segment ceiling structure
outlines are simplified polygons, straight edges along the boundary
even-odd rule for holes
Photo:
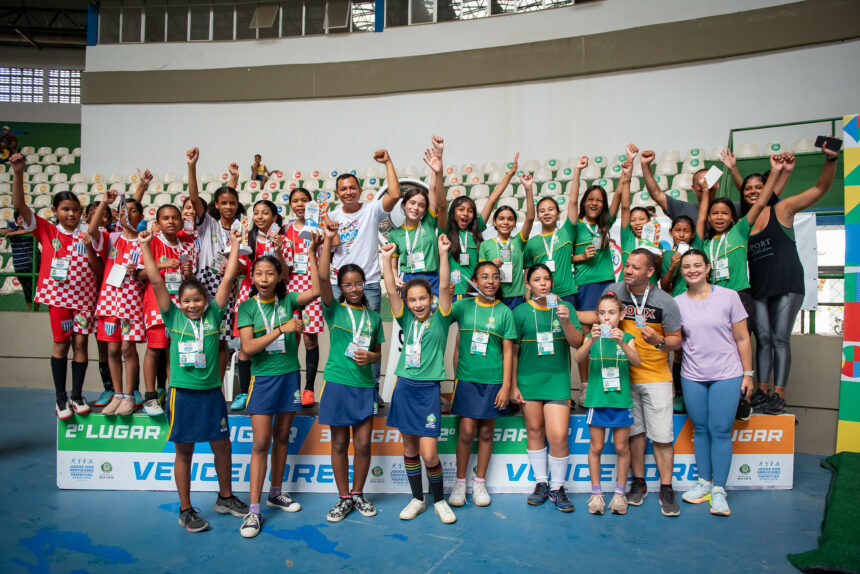
[[[84,49],[86,45],[88,0],[1,0],[0,5],[0,45],[11,46],[28,46],[35,49],[52,48],[77,48]]]

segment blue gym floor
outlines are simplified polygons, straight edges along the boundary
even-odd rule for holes
[[[104,572],[226,572],[312,570],[319,572],[522,572],[524,568],[537,572],[579,571],[656,573],[687,572],[794,572],[785,555],[816,548],[830,474],[819,466],[820,456],[797,454],[795,464],[795,490],[730,492],[731,518],[711,517],[706,506],[682,505],[682,516],[672,519],[661,516],[655,494],[648,497],[643,507],[631,508],[627,516],[589,516],[586,495],[572,495],[577,510],[572,514],[559,513],[550,502],[540,507],[527,506],[524,495],[494,495],[491,507],[481,509],[470,504],[456,511],[458,523],[444,526],[430,509],[412,522],[400,521],[397,514],[408,501],[408,495],[373,495],[380,514],[367,519],[354,512],[340,524],[328,524],[324,516],[335,500],[333,495],[299,494],[303,509],[295,515],[263,509],[264,527],[259,537],[247,541],[238,535],[240,519],[213,512],[214,493],[192,493],[192,500],[213,527],[207,532],[193,535],[177,525],[178,500],[172,492],[107,492],[58,490],[55,483],[56,428],[52,391],[0,388],[0,404],[5,405],[0,430],[0,505],[6,509],[0,539],[0,572],[63,573]],[[247,493],[238,494],[247,503]]]

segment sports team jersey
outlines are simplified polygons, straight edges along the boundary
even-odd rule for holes
[[[288,227],[285,233],[286,239],[284,246],[284,252],[285,260],[291,271],[287,284],[287,291],[298,293],[311,289],[312,285],[307,257],[310,244],[310,239],[299,237],[299,231],[292,222]],[[303,318],[305,322],[304,333],[317,334],[323,332],[323,318],[320,298],[318,297],[303,308]]]
[[[179,259],[183,253],[193,264],[196,272],[197,252],[195,242],[183,242],[179,241],[175,244],[169,244],[160,231],[153,238],[150,244],[150,249],[154,259],[157,264],[170,259]],[[143,300],[144,322],[147,329],[164,324],[151,283],[147,282]],[[178,291],[170,293],[173,290],[166,280],[168,273],[179,273],[180,283],[182,279],[180,268],[159,269],[159,273],[165,281],[165,285],[168,289],[173,305],[179,305]]]
[[[588,408],[597,407],[632,408],[633,404],[630,389],[630,383],[629,362],[624,352],[614,339],[606,338],[598,338],[592,345],[589,355],[589,375],[584,406]],[[603,368],[617,368],[620,379],[620,390],[604,390]],[[630,333],[623,332],[623,341],[629,345],[634,338]],[[587,333],[586,338],[592,338],[591,333]]]
[[[389,243],[394,243],[396,247],[392,256],[398,259],[399,269],[402,273],[429,273],[438,271],[439,263],[439,256],[436,232],[437,224],[437,216],[428,209],[417,228],[408,228],[404,225],[391,231],[388,236]],[[419,254],[418,258],[413,256]]]
[[[343,385],[370,388],[374,386],[371,364],[359,365],[346,354],[350,345],[354,340],[354,328],[362,336],[369,338],[369,346],[365,350],[373,351],[376,344],[381,344],[385,341],[380,314],[366,308],[358,308],[333,300],[329,306],[323,305],[323,313],[330,330],[330,353],[324,372],[324,379]]]
[[[509,308],[499,301],[485,302],[482,297],[462,299],[453,304],[451,315],[453,321],[458,322],[460,331],[458,362],[456,374],[457,379],[474,383],[503,384],[503,366],[502,341],[506,339],[515,340],[517,336],[512,313]],[[485,345],[483,354],[480,348]]]
[[[236,302],[236,308],[249,297],[252,284],[252,279],[251,266],[256,259],[265,255],[272,255],[277,257],[273,243],[268,240],[264,234],[260,233],[258,235],[255,247],[255,254],[253,259],[246,256],[241,256],[240,258],[246,271],[240,287]],[[286,261],[286,240],[280,250]]]
[[[87,231],[86,227],[80,226],[71,234],[59,225],[55,225],[34,213],[30,222],[23,227],[32,233],[41,246],[42,254],[37,287],[34,302],[75,310],[92,311],[96,308],[98,293],[98,277],[89,264],[86,247],[81,240],[81,235]],[[108,240],[108,232],[102,232],[93,238],[93,247],[103,260]],[[52,277],[52,269],[55,260],[67,261],[68,273],[65,279],[59,280]]]
[[[548,252],[552,254],[551,259],[554,263],[553,278],[554,285],[553,292],[560,297],[564,297],[576,293],[578,278],[574,279],[572,257],[577,225],[566,218],[561,227],[548,234],[542,233],[529,239],[524,249],[523,266],[527,268],[537,263],[547,264],[552,270],[552,266],[547,263],[550,259]]]
[[[446,315],[439,307],[424,321],[418,321],[404,302],[403,307],[400,315],[395,317],[403,332],[403,347],[395,372],[396,376],[421,381],[441,381],[446,379],[444,357],[449,329],[452,319],[452,313]],[[407,363],[407,346],[412,346],[417,344],[420,348],[420,361],[418,367]]]
[[[673,286],[671,294],[674,297],[687,291],[688,286],[686,281],[681,274],[681,267],[680,263],[675,270],[673,276]],[[662,262],[661,277],[666,274],[671,266],[671,260],[676,251],[677,245],[674,250],[663,251]],[[695,249],[702,249],[703,245],[702,241],[695,235],[691,247]]]
[[[292,320],[294,311],[299,309],[297,301],[298,293],[287,293],[284,299],[259,300],[259,295],[246,300],[238,306],[237,325],[240,329],[249,325],[253,327],[255,338],[266,335],[270,330],[276,330],[278,326]],[[298,352],[297,339],[292,332],[285,332],[281,338],[283,342],[283,349],[264,349],[251,356],[251,374],[257,376],[280,375],[300,370],[297,352]],[[277,304],[277,315],[275,316]]]
[[[533,301],[528,301],[516,307],[512,313],[517,332],[517,343],[520,347],[517,368],[517,385],[524,398],[528,400],[570,400],[570,349],[555,309],[539,306]],[[552,334],[552,353],[547,353],[539,349],[537,332]],[[558,304],[563,305],[568,309],[571,323],[578,330],[582,330],[574,308],[568,302],[559,300]]]
[[[731,228],[728,232],[704,241],[704,250],[708,255],[711,262],[711,283],[737,291],[750,288],[747,265],[747,250],[751,229],[747,217],[742,217]],[[721,276],[720,265],[727,265],[728,273],[727,278]]]
[[[452,283],[454,283],[453,279],[459,272],[460,279],[458,283],[455,283],[454,295],[464,295],[469,292],[473,291],[467,281],[471,276],[479,260],[479,246],[470,232],[459,230],[459,239],[461,247],[461,251],[465,251],[469,257],[469,261],[468,265],[463,265],[449,253],[449,261],[452,278]],[[486,228],[486,224],[482,217],[479,213],[476,217],[479,231],[483,232]],[[457,225],[453,222],[449,221],[447,225]]]
[[[129,239],[120,235],[110,247],[104,270],[104,277],[95,313],[95,317],[114,318],[121,319],[137,323],[143,323],[143,299],[146,282],[135,279],[125,272],[119,287],[109,283],[115,266],[119,266],[124,269],[130,264],[139,264],[141,255],[137,238]]]
[[[629,224],[621,228],[620,237],[621,243],[620,247],[622,256],[622,270],[628,257],[636,248],[649,246],[653,248],[654,244],[636,237],[636,236]],[[659,269],[655,269],[650,280],[653,285],[659,285],[659,277],[660,279]]]
[[[525,295],[525,287],[523,277],[523,255],[527,240],[521,233],[517,233],[504,242],[498,237],[482,242],[479,251],[479,260],[484,261],[491,261],[497,258],[501,258],[503,262],[511,262],[511,281],[501,283],[504,297],[516,297]]]
[[[173,303],[163,316],[165,327],[170,339],[169,349],[170,387],[202,390],[220,387],[221,383],[218,366],[220,326],[225,310],[218,308],[216,301],[211,301],[200,319],[192,321]],[[196,342],[195,328],[202,339],[202,353],[205,357],[205,367],[183,366],[180,360],[180,347],[183,343]]]
[[[578,285],[583,285],[615,280],[611,250],[607,240],[607,247],[598,249],[596,257],[575,264],[576,281]],[[601,237],[597,225],[589,223],[584,219],[580,221],[576,228],[574,255],[584,254],[588,246],[593,244],[594,237]],[[613,226],[615,219],[609,219],[609,227]]]

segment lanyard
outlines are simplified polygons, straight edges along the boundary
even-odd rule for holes
[[[268,321],[263,310],[258,296],[254,297],[259,311],[262,318],[267,331],[267,333],[272,331],[275,324],[277,320],[278,304],[279,301],[277,296],[275,297],[274,302],[274,307],[272,316],[272,320],[271,325]]]
[[[416,345],[416,340],[419,346],[424,332],[429,322],[430,318],[429,316],[425,321],[417,321],[413,315],[412,325],[412,329],[409,330],[412,332],[412,345]],[[417,323],[421,323],[420,331],[417,324]]]
[[[407,254],[411,256],[413,252],[419,245],[419,241],[420,237],[423,232],[420,222],[417,228],[413,237],[413,240],[410,244],[409,232],[405,225],[403,226],[405,237]]]
[[[344,304],[347,309],[352,325],[353,334],[352,336],[354,344],[356,343],[361,334],[362,329],[365,322],[366,316],[366,309],[362,306],[362,313],[359,324],[357,330],[354,317],[352,312],[352,308],[345,304]]]
[[[604,368],[604,360],[605,352],[603,342],[605,340],[601,337],[598,344],[599,346],[600,356],[601,370],[605,369]],[[616,349],[615,356],[615,363],[614,368],[618,369],[619,361],[618,355]],[[618,346],[613,340],[614,346]]]
[[[459,230],[459,234],[461,253],[467,252],[469,247],[468,234],[463,230]]]
[[[537,311],[536,306],[532,303],[534,319],[535,322],[536,336],[537,339],[537,335],[540,331],[539,326],[538,328]],[[555,314],[555,310],[551,308],[550,311],[550,331],[552,328],[552,321]]]
[[[480,332],[480,329],[478,329],[477,318],[477,309],[479,305],[477,299],[475,298],[474,308],[473,325],[474,330]],[[493,317],[496,304],[495,301],[491,308],[491,312],[488,324],[493,324]],[[485,331],[488,336],[490,332],[489,328]]]
[[[494,240],[497,245],[497,253],[499,258],[502,258],[501,249],[504,248],[509,251],[509,258],[510,256],[510,250],[508,246],[511,242],[511,238],[504,242],[504,243],[500,241],[498,237],[494,238]]]
[[[635,314],[638,316],[644,316],[644,312],[646,303],[650,290],[650,281],[646,288],[643,297],[641,307],[637,301],[636,297],[633,293],[628,291],[633,302],[635,310]]]
[[[598,226],[596,222],[593,226],[584,219],[579,220],[584,224],[591,234],[595,237],[599,236],[600,231]]]
[[[540,235],[541,238],[545,247],[545,249],[547,260],[552,261],[553,257],[552,247],[556,241],[556,231],[554,230],[551,237],[549,244],[547,244],[545,237],[542,235]]]
[[[203,317],[201,317],[199,321],[199,331],[194,321],[193,323],[188,317],[186,320],[186,326],[190,325],[195,339],[195,341],[199,342],[201,345],[200,351],[202,352],[202,345],[204,336],[203,325]],[[185,328],[181,334],[186,335]]]
[[[721,235],[720,240],[717,246],[717,257],[719,257],[720,250],[723,250],[723,256],[727,256],[728,245],[724,246],[728,234],[727,232]],[[709,245],[709,251],[710,259],[713,265],[715,260],[713,248],[715,240],[713,238]]]

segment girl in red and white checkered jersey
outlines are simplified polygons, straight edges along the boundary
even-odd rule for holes
[[[13,205],[23,218],[24,229],[31,232],[40,243],[42,255],[35,301],[49,306],[53,340],[51,366],[56,394],[56,412],[59,419],[69,419],[73,413],[86,414],[90,410],[82,394],[88,359],[88,335],[95,330],[93,317],[98,291],[99,275],[104,270],[98,253],[107,246],[107,234],[98,230],[99,222],[95,220],[88,230],[81,226],[82,206],[76,195],[70,192],[60,192],[53,197],[52,210],[59,222],[55,224],[34,214],[25,201],[23,182],[25,165],[24,157],[16,153],[10,160],[13,173]],[[71,346],[73,350],[72,375],[72,390],[70,400],[66,393],[67,356]]]

